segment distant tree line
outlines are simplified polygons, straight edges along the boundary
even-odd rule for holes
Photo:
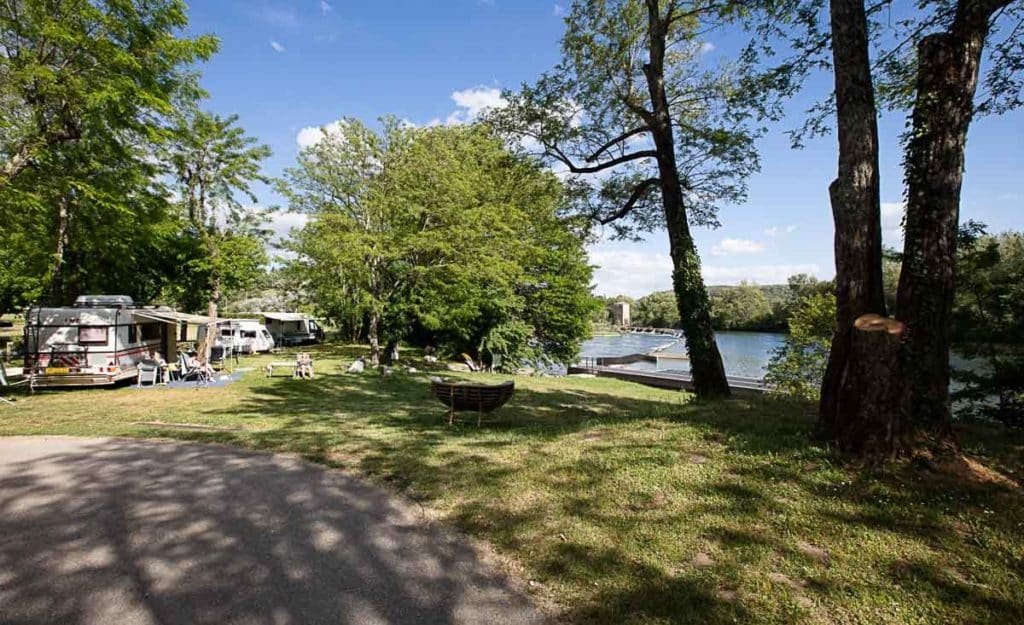
[[[820,280],[806,274],[800,274],[789,277],[788,284],[774,285],[760,285],[744,282],[736,286],[714,285],[708,287],[712,322],[715,330],[784,332],[788,330],[788,321],[800,302],[810,294],[829,292],[832,288],[831,282]],[[612,307],[616,302],[625,301],[631,305],[631,320],[633,325],[647,327],[680,328],[681,324],[673,291],[658,291],[636,299],[626,296],[603,297],[604,306],[594,320],[598,323],[612,323]]]

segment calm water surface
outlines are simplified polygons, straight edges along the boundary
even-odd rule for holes
[[[723,358],[727,375],[758,378],[763,377],[765,369],[774,349],[782,344],[785,335],[780,333],[748,332],[717,332],[716,337]],[[634,334],[595,337],[584,343],[581,356],[587,357],[610,356],[622,356],[639,353],[648,353],[661,347],[665,353],[685,353],[685,344],[665,336]],[[662,361],[660,368],[656,363],[641,362],[633,364],[630,368],[653,370],[674,370],[689,371],[689,362],[684,361]]]

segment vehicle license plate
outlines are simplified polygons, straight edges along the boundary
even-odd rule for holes
[[[66,367],[48,367],[44,370],[46,374],[66,374],[70,373],[70,368]]]

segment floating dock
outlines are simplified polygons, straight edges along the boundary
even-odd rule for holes
[[[690,372],[645,371],[612,366],[586,363],[574,365],[568,368],[568,374],[591,374],[600,377],[609,377],[642,384],[654,387],[678,390],[693,390],[693,381]],[[734,397],[739,397],[760,395],[768,390],[762,379],[733,376],[726,376]]]

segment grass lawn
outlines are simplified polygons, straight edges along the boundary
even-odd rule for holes
[[[317,380],[265,379],[258,369],[231,386],[217,389],[93,390],[21,396],[15,408],[0,407],[0,434],[53,434],[163,437],[220,442],[267,450],[288,451],[367,476],[421,502],[437,518],[492,544],[529,583],[530,590],[553,604],[571,622],[600,623],[1024,623],[1024,497],[1019,486],[1024,462],[1024,435],[977,428],[962,431],[965,448],[978,460],[1018,480],[981,479],[910,467],[884,473],[854,471],[827,450],[807,442],[814,411],[809,406],[770,399],[699,403],[682,394],[606,379],[517,378],[517,396],[486,425],[443,425],[443,406],[428,395],[426,375],[346,375],[338,367],[358,352],[349,348],[326,347],[317,352]],[[155,421],[215,426],[209,432],[138,424]],[[246,361],[256,368],[270,356]]]

